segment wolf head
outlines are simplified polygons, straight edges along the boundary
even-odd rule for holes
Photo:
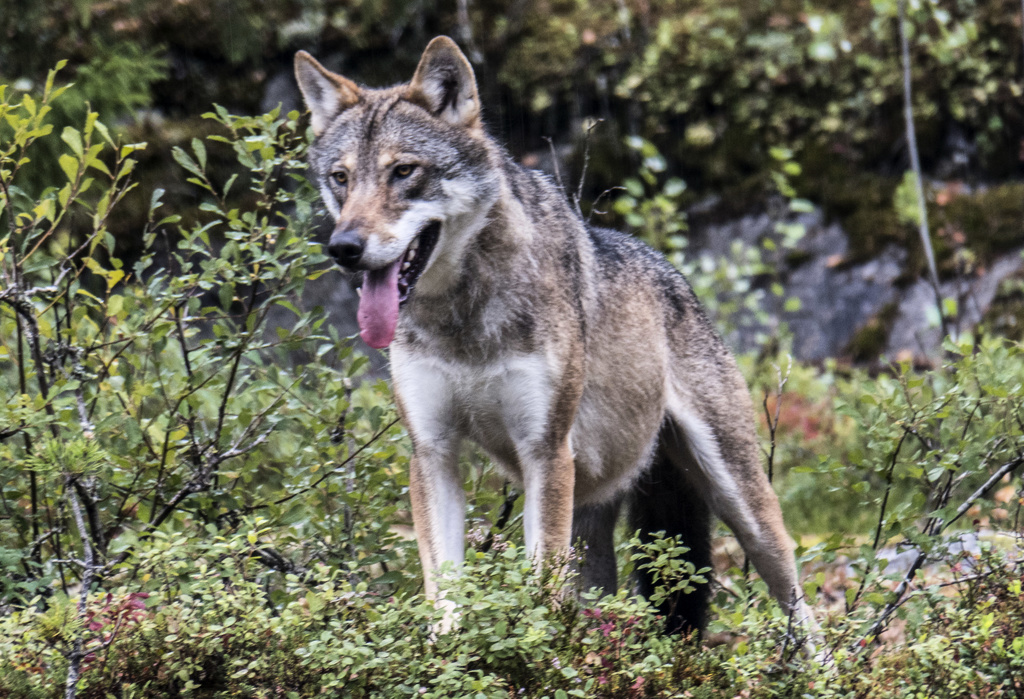
[[[480,119],[480,105],[473,69],[451,38],[441,36],[429,43],[410,83],[382,89],[365,88],[326,69],[304,50],[295,56],[296,79],[310,112],[314,141],[310,149],[310,163],[315,182],[335,223],[327,250],[341,267],[363,271],[364,279],[358,315],[362,338],[372,347],[383,348],[392,342],[401,305],[415,293],[426,294],[444,289],[454,279],[462,253],[483,224],[498,194],[487,138]]]

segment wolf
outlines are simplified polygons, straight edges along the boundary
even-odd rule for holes
[[[587,225],[549,176],[519,166],[485,129],[474,71],[456,43],[443,35],[429,42],[410,82],[380,89],[367,88],[328,70],[305,51],[295,54],[295,74],[309,112],[313,141],[308,152],[311,175],[335,224],[326,249],[341,267],[363,274],[358,316],[361,337],[373,348],[388,348],[397,409],[413,445],[409,492],[428,598],[438,599],[437,572],[444,563],[463,563],[465,504],[458,459],[463,442],[474,441],[524,493],[525,549],[537,559],[566,553],[575,540],[587,546],[580,572],[583,587],[613,592],[618,581],[612,533],[622,508],[646,541],[661,532],[680,537],[696,567],[709,566],[712,516],[727,523],[782,608],[804,616],[793,551],[776,498],[761,465],[751,398],[733,356],[719,338],[685,278],[658,253],[627,234]],[[702,584],[696,592],[664,602],[668,631],[703,628],[710,588]],[[637,592],[649,597],[655,581],[641,571]]]

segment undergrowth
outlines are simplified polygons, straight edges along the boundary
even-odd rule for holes
[[[1024,346],[998,339],[948,341],[944,365],[923,373],[899,365],[877,375],[748,361],[757,399],[764,397],[767,463],[778,487],[809,513],[805,524],[835,526],[798,552],[805,568],[803,591],[822,618],[817,638],[785,615],[741,564],[716,571],[716,619],[703,640],[665,635],[654,608],[625,591],[604,599],[572,594],[571,561],[538,568],[518,547],[522,502],[479,457],[468,458],[466,486],[472,545],[466,569],[441,581],[457,610],[453,625],[423,599],[407,503],[409,446],[384,383],[360,379],[366,364],[302,294],[306,280],[324,274],[322,253],[309,239],[315,195],[302,177],[305,133],[297,113],[236,117],[216,108],[213,135],[173,154],[201,201],[198,211],[164,212],[159,191],[150,193],[149,223],[139,233],[149,252],[129,265],[117,258],[108,222],[133,183],[134,157],[146,144],[120,142],[91,111],[80,127],[54,132],[46,119],[61,90],[51,77],[40,96],[0,91],[4,133],[0,161],[0,697],[301,697],[318,695],[366,697],[896,697],[909,690],[922,697],[1022,696],[1021,494],[1017,475],[1024,460]],[[680,561],[673,541],[656,541],[624,565],[653,567],[669,593],[707,575]],[[25,183],[30,162],[53,155],[62,180],[35,193]],[[208,152],[235,159],[237,176],[221,182],[207,173]],[[667,191],[651,204],[669,218],[679,215]],[[279,328],[268,321],[274,308],[290,319]],[[709,272],[695,286],[725,280]],[[752,281],[738,269],[742,291]]]

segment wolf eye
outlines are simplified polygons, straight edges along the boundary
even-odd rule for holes
[[[331,177],[337,185],[342,186],[347,184],[348,177],[346,171],[337,171],[331,173]]]
[[[414,170],[416,166],[412,164],[400,164],[395,167],[393,171],[394,176],[400,179],[408,178]]]

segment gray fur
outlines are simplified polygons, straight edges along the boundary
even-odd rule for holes
[[[377,90],[358,88],[358,98],[339,113],[325,116],[303,88],[315,119],[328,122],[309,152],[313,174],[340,226],[356,226],[371,244],[393,252],[396,225],[413,206],[429,207],[442,223],[439,241],[413,293],[401,309],[391,355],[396,400],[414,446],[411,480],[413,512],[430,596],[437,595],[432,573],[445,561],[461,563],[463,501],[457,466],[460,442],[470,439],[484,448],[507,475],[526,485],[526,543],[538,557],[557,553],[569,547],[573,523],[590,548],[583,579],[611,592],[616,582],[612,534],[620,503],[628,496],[633,508],[646,506],[637,486],[657,451],[688,494],[694,493],[731,527],[779,602],[788,608],[797,582],[791,544],[777,502],[761,466],[750,396],[735,361],[711,325],[685,279],[662,256],[634,238],[615,231],[586,227],[563,193],[546,175],[520,167],[482,128],[472,69],[450,39],[438,38],[428,48],[412,84]],[[398,157],[418,165],[415,181],[396,183],[384,165]],[[344,189],[331,184],[331,172],[345,166],[350,178]],[[299,56],[298,80],[310,81],[311,58]],[[367,268],[385,266],[402,252],[367,262]],[[335,79],[314,78],[321,88]]]

